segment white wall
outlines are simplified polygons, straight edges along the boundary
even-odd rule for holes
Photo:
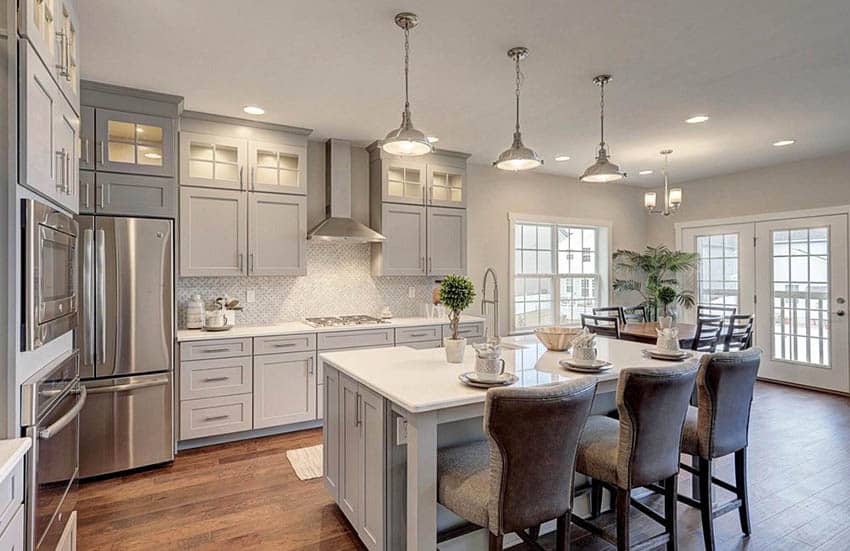
[[[510,314],[509,279],[509,212],[576,218],[602,219],[611,221],[611,251],[621,248],[643,248],[646,243],[646,215],[642,208],[643,190],[623,184],[584,184],[573,178],[533,172],[506,172],[488,166],[470,165],[468,169],[469,200],[468,205],[468,274],[475,285],[478,296],[471,312],[479,313],[481,286],[485,269],[491,265],[497,273],[499,285],[499,311],[501,334],[507,334]],[[618,302],[619,297],[614,296],[612,302]]]
[[[675,244],[674,224],[680,222],[805,209],[850,204],[850,152],[842,154],[761,168],[733,174],[692,181],[681,184],[684,194],[683,205],[676,215],[668,217],[652,216],[647,229],[647,237],[650,243],[665,243],[671,246]]]

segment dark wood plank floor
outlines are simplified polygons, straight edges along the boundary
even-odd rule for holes
[[[285,457],[285,451],[320,443],[319,429],[179,453],[175,462],[167,467],[82,484],[79,503],[79,550],[103,549],[224,549],[363,550],[347,522],[327,495],[320,480],[299,482]],[[751,427],[750,466],[753,536],[742,538],[735,512],[716,520],[719,549],[782,550],[850,550],[850,399],[763,383],[757,384]],[[679,504],[680,550],[702,550],[702,537],[698,512]],[[573,549],[612,549],[609,545],[573,527]],[[633,537],[654,531],[652,523],[633,511]],[[731,458],[721,461],[719,472],[731,480],[732,464]],[[547,549],[553,548],[553,537],[542,538]],[[689,482],[684,476],[680,486],[685,492]],[[612,523],[611,515],[604,515],[601,522]]]

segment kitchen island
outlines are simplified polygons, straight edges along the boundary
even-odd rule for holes
[[[459,374],[474,369],[475,352],[468,347],[463,364],[447,364],[444,349],[416,350],[403,348],[321,353],[325,394],[324,469],[325,485],[368,549],[375,551],[406,549],[412,551],[436,549],[440,535],[446,536],[461,523],[459,518],[437,504],[436,462],[438,448],[484,439],[482,420],[486,391],[463,385],[458,379]],[[564,370],[558,362],[568,354],[548,351],[533,336],[503,338],[503,354],[507,370],[517,375],[519,386],[528,387],[589,376]],[[592,412],[601,413],[615,409],[615,394],[619,369],[626,367],[657,367],[677,364],[644,358],[645,344],[601,338],[597,342],[599,357],[612,362],[612,369],[592,376],[599,382]],[[440,544],[440,549],[486,549],[486,533],[482,530]],[[512,545],[514,540],[506,537],[505,545]]]

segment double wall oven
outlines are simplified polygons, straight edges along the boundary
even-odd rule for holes
[[[80,385],[78,355],[76,351],[72,351],[59,358],[22,385],[21,404],[22,433],[33,441],[27,460],[26,468],[27,476],[27,549],[31,551],[41,550],[52,551],[56,548],[71,512],[76,508],[79,468],[80,414],[86,403],[87,393],[85,387]]]

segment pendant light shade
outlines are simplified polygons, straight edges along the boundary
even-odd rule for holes
[[[520,87],[522,80],[522,75],[520,71],[520,61],[528,56],[528,49],[523,47],[510,48],[506,55],[515,61],[516,75],[515,87],[516,103],[516,109],[515,130],[511,147],[503,151],[493,165],[502,170],[518,171],[532,169],[542,165],[543,161],[537,153],[523,144],[520,128],[519,116]]]
[[[433,148],[425,133],[417,129],[413,125],[409,105],[408,75],[409,71],[409,30],[419,24],[418,15],[406,12],[395,15],[395,22],[404,32],[404,70],[405,100],[401,126],[389,132],[382,143],[382,149],[387,153],[400,156],[420,156],[432,152]]]
[[[599,75],[594,78],[593,82],[600,87],[600,133],[601,135],[599,147],[600,146],[595,162],[587,168],[580,178],[581,182],[596,182],[600,183],[618,181],[625,178],[625,173],[621,172],[619,166],[609,160],[607,148],[604,138],[604,87],[612,79],[611,75]]]

